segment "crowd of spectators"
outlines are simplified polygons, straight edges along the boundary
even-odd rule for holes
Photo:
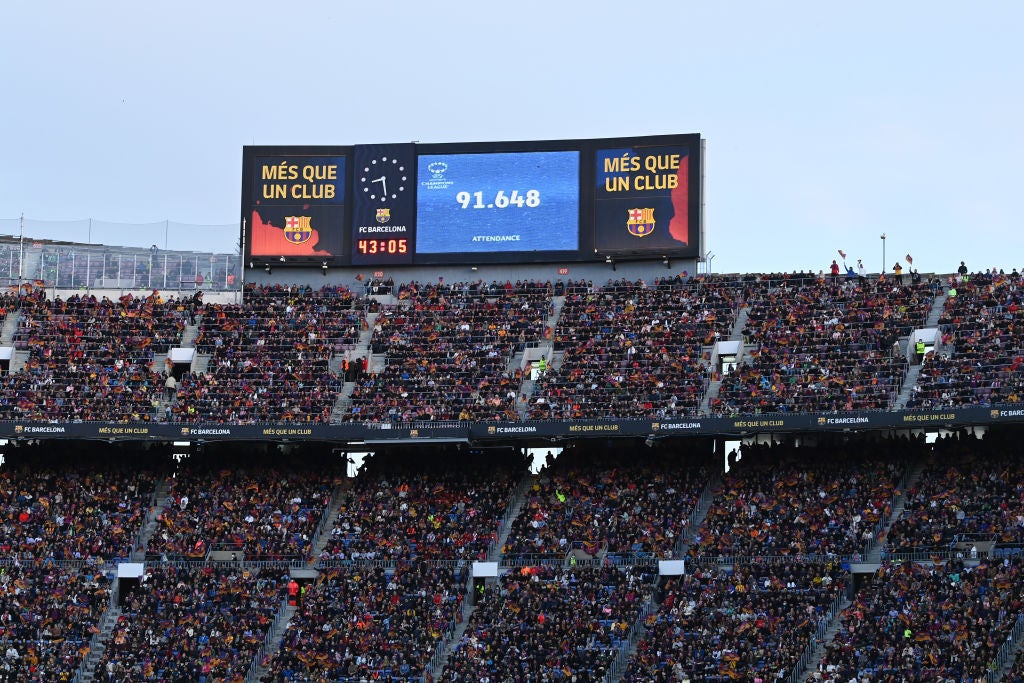
[[[660,592],[659,609],[646,618],[646,631],[629,662],[623,679],[632,683],[657,683],[688,680],[713,682],[787,680],[823,625],[833,616],[829,609],[838,605],[849,585],[849,573],[832,564],[790,562],[783,564],[762,563],[721,567],[697,567],[683,576],[667,578]]]
[[[652,449],[637,453],[613,448],[603,449],[592,445],[567,448],[535,478],[503,549],[505,556],[526,556],[547,555],[564,557],[573,550],[581,550],[585,556],[670,557],[687,531],[689,521],[710,476],[707,460],[692,455],[686,458]]]
[[[806,444],[797,449],[747,445],[737,454],[742,458],[726,475],[703,522],[693,538],[689,551],[692,556],[808,556],[851,557],[860,556],[876,536],[880,523],[890,515],[898,486],[906,478],[907,456],[922,448],[921,443],[907,441],[903,452],[889,450],[883,455],[865,453],[860,447],[833,443],[817,447]]]
[[[725,378],[711,407],[713,414],[728,415],[755,413],[870,410],[891,408],[900,390],[908,367],[905,355],[899,351],[898,341],[923,324],[934,298],[930,286],[924,283],[904,285],[863,280],[802,279],[797,282],[769,277],[746,285],[742,297],[749,314],[743,332],[744,342],[755,347],[747,352],[751,360],[744,360]]]
[[[204,560],[211,550],[235,552],[237,559],[260,560],[296,560],[311,558],[315,533],[329,505],[332,492],[338,481],[344,478],[344,462],[329,453],[318,458],[312,455],[287,461],[282,454],[241,453],[231,458],[191,458],[178,466],[148,551],[149,555],[166,559]]]
[[[1008,669],[999,680],[1002,683],[1024,683],[1024,649],[1018,651],[1016,656],[1013,662]]]
[[[1008,275],[1000,272],[977,273],[966,278],[954,277],[949,284],[949,293],[939,321],[941,336],[935,352],[929,354],[922,369],[907,408],[931,409],[969,405],[985,405],[1020,402],[1024,393],[1024,326],[1020,323],[1024,317],[1024,291],[1021,287],[1019,275],[1016,271]]]
[[[916,467],[916,481],[905,490],[905,509],[886,539],[890,549],[919,551],[924,564],[884,565],[878,577],[858,593],[826,658],[812,673],[818,680],[846,683],[852,676],[902,680],[971,680],[985,670],[1024,606],[1019,560],[1005,554],[928,559],[927,553],[961,538],[991,537],[1002,551],[1023,548],[1024,511],[1018,501],[1023,474],[1016,434],[990,429],[983,440],[972,437],[851,439],[840,436],[744,448],[716,491],[704,523],[695,532],[687,523],[720,457],[661,444],[637,451],[621,441],[567,447],[532,479],[504,547],[504,559],[516,566],[482,594],[472,623],[451,658],[443,680],[595,680],[628,645],[627,635],[641,615],[646,633],[624,674],[629,681],[775,679],[792,671],[838,595],[850,585],[839,558],[856,558],[875,537],[908,471]],[[165,451],[130,456],[105,443],[45,453],[40,446],[10,449],[0,470],[0,599],[0,641],[10,656],[0,663],[0,681],[15,662],[34,667],[43,682],[79,666],[109,597],[104,562],[130,553],[160,480],[169,476],[170,490],[148,551],[153,559],[140,586],[123,588],[124,613],[97,671],[97,680],[113,683],[138,678],[233,681],[245,675],[281,605],[288,570],[280,563],[264,571],[242,561],[321,560],[319,577],[307,585],[280,654],[263,661],[267,682],[354,679],[420,680],[462,609],[470,561],[488,557],[519,484],[527,481],[528,455],[517,449],[480,449],[451,445],[413,451],[385,448],[367,457],[355,479],[344,477],[345,460],[321,446],[289,455],[276,449],[214,449],[174,465]],[[654,584],[654,559],[678,558],[682,539],[690,539],[687,577],[661,580],[657,602],[646,603]],[[321,528],[334,491],[340,512]],[[210,550],[226,550],[238,556],[205,562]],[[312,541],[323,527],[326,548],[317,556]],[[731,568],[709,564],[728,557]]]
[[[54,564],[4,562],[0,567],[0,679],[5,683],[28,681],[35,683],[54,683],[70,681],[72,676],[90,650],[90,641],[109,602],[110,586],[107,576],[93,567],[59,567]]]
[[[511,500],[514,488],[526,473],[526,463],[520,452],[509,450],[468,458],[465,453],[438,453],[426,461],[417,456],[411,459],[405,454],[379,454],[365,463],[359,477],[342,494],[341,504],[325,547],[319,556],[319,560],[385,560],[436,559],[483,560],[498,537],[503,516]]]
[[[466,591],[467,569],[420,562],[411,564],[401,563],[393,571],[373,566],[325,569],[301,594],[299,609],[290,622],[279,650],[263,663],[266,672],[261,679],[264,683],[288,683],[292,681],[422,681],[427,666],[441,639],[461,616],[462,605]]]
[[[899,285],[814,277],[640,281],[541,283],[378,284],[399,304],[373,304],[344,288],[251,288],[244,306],[150,297],[48,299],[38,290],[0,297],[2,312],[20,316],[13,343],[29,356],[25,369],[0,377],[0,419],[150,420],[164,376],[150,367],[193,320],[201,327],[196,351],[212,355],[208,373],[183,377],[171,419],[199,422],[326,421],[345,379],[357,384],[345,419],[354,421],[518,419],[521,375],[507,361],[527,345],[549,339],[565,357],[540,378],[525,414],[538,418],[693,415],[704,396],[706,348],[727,335],[739,307],[747,306],[746,342],[757,346],[750,361],[725,377],[714,413],[887,408],[903,377],[905,358],[892,346],[923,320],[934,292],[918,283]],[[966,539],[992,539],[1000,551],[1024,549],[1021,452],[1012,437],[983,439],[823,441],[779,448],[745,445],[724,479],[699,530],[688,526],[716,462],[663,448],[569,446],[532,481],[503,549],[506,558],[529,564],[529,555],[574,559],[562,565],[518,567],[487,589],[443,680],[597,680],[609,669],[654,587],[646,560],[676,557],[684,538],[696,571],[665,583],[625,678],[632,681],[774,679],[787,676],[848,579],[831,561],[858,557],[876,537],[911,463],[924,464],[885,540],[887,551],[928,554]],[[96,675],[103,682],[150,678],[238,681],[244,676],[281,604],[285,569],[256,570],[234,562],[193,567],[174,560],[205,560],[211,550],[225,550],[243,560],[322,560],[321,573],[307,588],[279,655],[265,661],[268,682],[350,678],[419,679],[461,607],[467,562],[488,557],[527,466],[521,451],[467,453],[466,448],[431,458],[381,449],[352,481],[345,481],[341,457],[289,458],[286,452],[191,458],[176,466],[148,554],[165,561],[125,596],[125,611]],[[131,554],[160,480],[172,472],[161,455],[124,461],[111,452],[28,458],[11,448],[0,471],[0,682],[20,667],[41,681],[62,680],[80,664],[110,593],[99,565]],[[983,674],[1024,606],[1018,560],[968,556],[962,561],[884,566],[843,615],[843,627],[810,680],[845,683],[852,678],[969,681]],[[1018,277],[989,273],[954,280],[943,318],[942,350],[926,360],[911,406],[928,408],[1017,401],[1019,385]],[[382,371],[330,371],[367,328],[366,311],[374,312],[372,350],[385,358]],[[321,553],[312,544],[335,491],[341,496]],[[729,573],[701,561],[784,556],[777,564],[739,561]],[[556,295],[567,297],[558,326],[546,330]],[[611,560],[596,569],[585,555]]]
[[[353,391],[344,420],[373,422],[518,419],[517,408],[523,370],[508,367],[514,352],[540,340],[551,312],[553,289],[550,282],[521,281],[487,285],[480,282],[422,284],[414,281],[400,286],[396,294],[399,304],[384,306],[373,323],[372,353],[384,355],[383,367],[362,377]]]
[[[704,348],[729,337],[738,304],[735,283],[714,278],[679,279],[673,278],[648,282],[619,279],[599,288],[579,282],[569,284],[553,339],[555,350],[563,353],[560,363],[549,368],[537,384],[528,410],[530,419],[569,419],[603,417],[673,417],[697,414],[710,379]]]
[[[279,569],[250,569],[237,566],[181,566],[168,564],[148,567],[139,582],[122,597],[121,615],[96,668],[96,680],[105,683],[143,680],[242,683],[284,599],[287,579]]]
[[[452,653],[439,680],[447,682],[492,681],[573,681],[591,683],[603,680],[613,659],[627,644],[626,637],[654,592],[651,569],[640,567],[621,569],[611,566],[597,568],[544,565],[521,567],[506,573],[481,595],[465,632]]]
[[[712,344],[728,338],[739,310],[747,310],[745,358],[727,371],[707,410],[716,415],[811,411],[877,410],[892,407],[907,373],[907,354],[899,342],[924,322],[937,290],[933,283],[773,274],[607,281],[603,286],[584,280],[433,283],[380,281],[358,293],[345,286],[248,285],[244,304],[202,303],[201,291],[180,299],[128,294],[116,300],[85,294],[51,298],[35,286],[4,294],[2,312],[20,316],[12,344],[27,357],[23,368],[0,378],[0,419],[145,421],[159,418],[191,423],[328,422],[345,380],[357,384],[340,418],[347,421],[492,420],[689,416],[698,413],[716,371],[709,367]],[[937,350],[927,357],[907,407],[923,409],[1019,402],[1024,384],[1019,275],[991,272],[950,279]],[[196,353],[210,356],[206,370],[180,375],[171,405],[158,401],[167,375],[152,360],[179,343],[189,323],[197,323]],[[509,362],[523,347],[551,343],[554,353],[530,395],[522,394],[524,371]],[[360,332],[368,329],[367,312],[377,313],[372,332],[373,372],[338,372],[342,358],[361,371],[370,365],[354,358]],[[554,297],[565,297],[556,326],[551,324]]]
[[[188,318],[189,301],[172,299],[164,301],[157,291],[146,297],[123,296],[116,301],[91,295],[73,295],[67,299],[46,297],[44,290],[34,290],[19,297],[17,303],[18,325],[13,337],[14,348],[28,354],[23,368],[0,378],[0,419],[86,421],[90,420],[147,421],[154,417],[156,399],[165,385],[162,370],[151,367],[155,354],[165,354],[170,347],[179,343]]]
[[[937,440],[922,468],[919,478],[906,492],[903,513],[892,524],[885,539],[886,550],[896,553],[939,554],[944,556],[948,553],[977,556],[979,542],[984,555],[994,542],[999,548],[1019,550],[1024,546],[1024,502],[1021,498],[1024,464],[1021,447],[1017,439],[991,435],[982,440],[952,436]]]
[[[0,470],[0,557],[17,557],[26,561],[87,561],[97,563],[130,557],[159,480],[167,471],[156,458],[144,464],[132,455],[96,445],[75,444],[55,451],[41,452],[27,449],[11,450],[5,455],[6,463]]]
[[[207,372],[187,373],[181,380],[172,414],[173,421],[246,423],[276,421],[303,422],[328,422],[344,380],[329,368],[331,359],[351,353],[366,322],[366,301],[343,286],[312,288],[278,286],[247,287],[245,304],[206,304],[200,311],[199,332],[195,342],[196,353],[210,355]]]
[[[825,655],[808,679],[808,683],[845,683],[851,680],[933,681],[943,683],[984,680],[997,651],[1005,641],[1024,605],[1023,582],[1019,562],[1005,561],[966,566],[958,561],[936,565],[912,563],[882,565],[871,583],[860,590],[840,617],[841,627],[827,646]]]

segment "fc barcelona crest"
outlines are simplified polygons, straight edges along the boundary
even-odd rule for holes
[[[626,228],[631,235],[638,237],[644,237],[653,233],[655,228],[654,208],[635,208],[627,210],[627,221]]]
[[[309,240],[312,236],[312,229],[310,223],[310,217],[306,216],[290,216],[285,218],[285,224],[284,235],[286,240],[293,244],[302,244]]]
[[[385,224],[389,222],[391,218],[391,208],[376,208],[376,221],[380,224]]]

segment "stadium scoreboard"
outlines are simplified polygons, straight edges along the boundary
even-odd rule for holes
[[[696,257],[701,253],[703,149],[700,134],[521,142],[417,144],[413,143],[307,147],[251,146],[243,147],[242,219],[246,259],[255,263],[278,261],[282,257],[293,264],[328,262],[332,266],[440,265],[461,263],[576,262],[616,258]]]

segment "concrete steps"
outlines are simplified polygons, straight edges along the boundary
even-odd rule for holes
[[[500,561],[502,554],[502,550],[510,534],[513,522],[520,513],[527,498],[529,492],[535,480],[534,476],[528,473],[520,480],[504,513],[499,531],[498,538],[489,551],[487,557],[489,561]]]
[[[134,562],[144,562],[149,542],[159,526],[157,521],[164,510],[170,491],[171,485],[169,480],[165,479],[159,482],[153,495],[152,501],[144,522],[137,535],[132,554],[130,559]]]
[[[101,617],[99,625],[99,631],[91,639],[89,652],[72,681],[76,683],[90,683],[94,681],[104,681],[102,675],[98,676],[96,671],[106,647],[122,612],[120,608],[115,606],[110,606]]]
[[[3,325],[0,329],[0,346],[9,346],[13,345],[13,337],[17,331],[19,322],[21,319],[21,314],[20,309],[10,311],[4,319]]]
[[[194,347],[194,343],[199,334],[199,324],[201,321],[201,316],[196,316],[196,322],[191,324],[187,324],[183,331],[179,346],[183,348],[187,348]]]
[[[334,527],[334,522],[341,507],[348,498],[349,492],[339,485],[332,492],[330,499],[330,506],[325,510],[324,516],[319,528],[319,532],[313,541],[312,545],[313,549],[312,556],[314,563],[319,555],[325,548],[331,537],[331,533]]]
[[[935,297],[923,327],[930,328],[937,327],[946,303],[948,296],[944,291]]]
[[[296,605],[290,605],[284,600],[273,625],[266,636],[263,646],[253,659],[244,683],[259,683],[262,676],[266,674],[267,669],[261,665],[261,661],[267,656],[272,655],[278,651],[291,620],[298,609]]]
[[[794,676],[790,680],[803,681],[815,670],[825,654],[827,644],[831,642],[841,627],[840,618],[841,612],[852,603],[848,600],[844,600],[832,614],[827,627],[822,634],[815,639],[812,650],[805,660],[805,665],[798,671],[794,671]]]
[[[695,509],[691,514],[687,528],[684,533],[677,539],[674,551],[675,556],[679,558],[685,558],[687,554],[687,549],[690,541],[695,535],[705,519],[714,501],[715,493],[722,485],[722,475],[716,470],[711,476],[706,484]]]
[[[918,462],[908,474],[899,494],[894,500],[892,512],[884,522],[883,526],[879,533],[875,535],[875,539],[872,545],[867,551],[865,558],[867,564],[881,563],[882,544],[878,541],[878,537],[886,537],[894,521],[901,516],[905,508],[908,491],[916,487],[921,478],[924,467],[924,463]]]
[[[196,354],[193,359],[192,368],[192,372],[197,374],[204,373],[207,371],[212,356],[208,354]]]
[[[468,599],[463,602],[461,618],[452,633],[443,643],[443,648],[432,659],[426,670],[430,680],[439,680],[443,671],[449,660],[451,655],[460,643],[468,627],[475,606]]]

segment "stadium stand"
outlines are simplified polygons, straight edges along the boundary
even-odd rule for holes
[[[929,355],[908,406],[930,409],[968,405],[988,405],[1002,403],[1019,403],[1024,392],[1024,359],[1020,318],[1023,314],[1019,278],[1015,271],[1010,275],[995,273],[977,273],[964,282],[954,277],[949,284],[951,295],[947,298],[939,321],[942,334],[938,348]]]
[[[386,571],[383,567],[333,568],[324,570],[302,598],[300,609],[289,625],[280,650],[264,663],[267,673],[260,679],[266,682],[300,680],[356,681],[361,680],[420,681],[440,639],[447,633],[460,613],[465,593],[465,566],[459,569],[423,563],[408,565],[401,562],[394,571]]]
[[[599,288],[579,282],[566,286],[565,302],[554,336],[554,350],[563,352],[562,360],[542,377],[530,407],[530,418],[572,419],[602,416],[628,417],[641,416],[675,417],[696,414],[708,385],[708,369],[704,362],[704,347],[729,336],[737,306],[736,285],[710,277],[686,281],[677,278],[654,281],[649,287],[644,281],[617,280]]]
[[[841,627],[827,647],[825,656],[808,680],[834,683],[867,677],[876,680],[966,681],[984,679],[998,648],[1006,639],[1020,613],[1022,587],[1019,563],[1007,561],[969,567],[957,562],[928,567],[915,563],[881,566],[869,586],[862,589],[840,617]]]
[[[892,408],[906,373],[906,359],[892,352],[893,345],[924,322],[933,298],[927,283],[900,287],[883,282],[837,281],[821,278],[791,280],[768,276],[745,285],[743,300],[749,311],[743,334],[746,343],[755,345],[750,362],[743,362],[724,382],[712,408],[716,414],[868,410]]]
[[[837,566],[800,562],[789,562],[784,564],[758,563],[733,568],[717,567],[698,568],[690,575],[677,579],[669,579],[660,591],[659,610],[647,617],[645,624],[647,631],[630,662],[624,679],[636,683],[691,680],[698,681],[752,680],[757,677],[764,681],[786,679],[842,599],[849,583],[849,574]]]
[[[342,464],[335,456],[333,469],[326,458],[311,457],[298,462],[282,459],[280,452],[262,456],[246,453],[209,460],[188,460],[176,469],[148,553],[163,560],[205,560],[210,552],[231,553],[249,560],[309,560],[313,551],[313,539],[326,511],[338,480],[343,477]]]
[[[37,439],[24,432],[4,445],[0,476],[0,682],[20,680],[126,683],[133,680],[288,683],[312,681],[827,681],[1007,681],[1022,678],[1015,657],[1024,629],[1020,430],[1012,425],[958,431],[948,425],[888,430],[745,434],[732,454],[721,437],[542,439],[425,444],[412,437],[359,444],[370,453],[354,474],[336,443],[206,442],[186,429],[207,424],[435,422],[667,418],[894,409],[901,390],[913,408],[1004,407],[1018,397],[1017,277],[980,273],[942,286],[781,275],[636,280],[426,284],[375,277],[359,287],[249,286],[243,304],[142,296],[51,295],[32,287],[0,297],[15,363],[0,379],[0,419],[51,429],[58,420],[132,423],[166,419],[182,425],[183,446]],[[905,341],[947,291],[936,347],[910,391]],[[152,367],[171,347],[191,345],[210,367],[187,371],[170,399],[161,399],[166,369]],[[741,340],[745,357],[731,373],[714,364],[715,342]],[[531,383],[522,353],[540,348],[554,352],[544,373]],[[553,452],[532,474],[527,448]],[[120,568],[138,564],[141,578],[121,577]],[[290,605],[289,585],[302,581]]]
[[[3,378],[0,419],[145,421],[151,418],[154,408],[153,400],[163,388],[164,377],[151,366],[155,354],[166,354],[169,348],[179,342],[185,325],[186,305],[176,300],[163,301],[157,294],[138,299],[128,294],[115,301],[102,297],[74,295],[65,300],[58,297],[50,300],[37,292],[19,297],[18,328],[13,339],[14,348],[29,353],[22,369]]]
[[[254,287],[249,289],[245,305],[208,304],[198,311],[202,318],[195,346],[198,353],[211,355],[210,368],[206,373],[188,373],[182,379],[173,413],[174,421],[187,422],[242,423],[279,421],[304,422],[327,422],[344,380],[329,369],[331,357],[351,351],[365,323],[365,303],[345,287],[325,287],[315,291],[308,287]]]
[[[418,559],[483,560],[496,542],[515,487],[526,473],[526,464],[520,454],[511,451],[503,456],[495,453],[477,462],[467,460],[464,453],[441,454],[427,466],[409,459],[407,454],[382,455],[367,465],[355,483],[344,492],[326,544],[319,556],[320,561],[372,560],[405,561]]]
[[[129,558],[135,549],[134,544],[152,503],[157,483],[167,473],[167,466],[158,462],[141,463],[131,454],[89,444],[77,444],[61,452],[36,453],[29,457],[19,457],[20,453],[9,454],[0,474],[0,555],[29,563],[61,561],[102,564],[108,561]]]
[[[886,552],[899,557],[990,557],[1017,554],[1024,548],[1024,508],[1019,495],[1020,483],[1024,478],[1024,465],[1019,444],[1005,439],[987,438],[983,448],[975,439],[949,439],[938,442],[932,452],[920,464],[921,472],[917,482],[906,493],[903,513],[892,525],[884,539]]]
[[[781,454],[769,446],[744,446],[742,454],[742,463],[726,476],[690,546],[692,556],[719,556],[776,557],[783,556],[861,559],[892,511],[897,488],[906,478],[906,463],[892,457],[880,458],[830,444],[827,448],[804,447],[792,454]]]
[[[563,558],[578,550],[580,559],[607,558],[617,562],[638,557],[671,557],[684,537],[710,476],[706,463],[689,462],[648,449],[643,453],[603,453],[585,448],[566,448],[551,467],[546,467],[527,492],[521,513],[512,524],[510,537],[503,550],[505,557],[526,557]]]
[[[69,676],[78,669],[89,650],[90,640],[110,599],[110,580],[96,567],[56,566],[52,564],[14,564],[6,562],[0,566],[0,645],[4,655],[0,662],[0,682],[30,681],[49,683],[70,680]]]
[[[0,383],[0,418],[135,421],[165,420],[193,424],[461,421],[617,418],[884,410],[894,408],[908,371],[907,354],[893,351],[925,320],[937,292],[933,281],[903,285],[805,276],[762,275],[610,281],[601,287],[587,281],[458,282],[454,284],[382,283],[361,288],[385,293],[369,295],[341,286],[247,285],[244,303],[202,303],[202,291],[181,299],[125,295],[116,300],[76,294],[63,299],[36,288],[3,297],[2,310],[18,320],[11,344],[24,361]],[[1016,402],[1019,398],[1016,278],[979,274],[946,299],[939,344],[929,356],[906,403],[910,409]],[[173,401],[160,402],[166,369],[153,362],[178,344],[193,348],[206,362],[179,374]],[[746,348],[736,368],[711,367],[716,341],[740,339]],[[551,349],[545,370],[531,386],[524,364],[511,363],[525,348]],[[371,369],[365,358],[373,353],[378,359]],[[742,330],[733,329],[742,312]]]
[[[624,637],[652,592],[650,571],[643,568],[620,569],[613,567],[600,568],[534,566],[511,570],[503,577],[499,588],[486,591],[439,681],[504,680],[509,678],[538,681],[566,680],[589,681],[601,680],[613,658],[624,645]]]
[[[372,348],[374,354],[384,354],[384,367],[378,372],[364,376],[353,391],[347,421],[384,421],[517,419],[517,399],[522,378],[520,370],[507,367],[515,351],[542,338],[544,323],[550,314],[552,292],[551,283],[525,282],[483,285],[479,283],[423,284],[414,281],[399,286],[397,293],[398,304],[385,306],[374,322]]]
[[[104,680],[222,681],[235,683],[243,680],[251,661],[258,650],[285,594],[280,570],[271,568],[254,570],[230,567],[175,565],[156,565],[148,568],[142,580],[123,597],[122,613],[97,668]]]

